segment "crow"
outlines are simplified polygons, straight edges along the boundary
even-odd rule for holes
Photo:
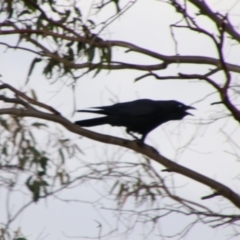
[[[103,117],[77,121],[74,123],[82,127],[89,127],[101,125],[105,124],[109,124],[113,126],[121,126],[126,127],[126,132],[136,139],[143,143],[148,133],[160,125],[166,122],[174,120],[180,120],[188,115],[193,115],[185,110],[194,109],[194,107],[188,106],[180,102],[174,100],[160,101],[156,101],[148,99],[135,100],[135,101],[119,103],[110,106],[92,107],[96,110],[79,110],[76,112],[86,112],[107,115]],[[138,133],[143,136],[139,139],[132,133]]]

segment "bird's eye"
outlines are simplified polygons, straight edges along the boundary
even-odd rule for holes
[[[180,104],[179,103],[178,108],[183,108],[183,106],[184,105]]]

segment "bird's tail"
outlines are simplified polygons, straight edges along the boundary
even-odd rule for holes
[[[85,127],[99,126],[98,125],[108,124],[108,117],[102,117],[98,118],[90,119],[77,121],[74,123],[80,126]]]

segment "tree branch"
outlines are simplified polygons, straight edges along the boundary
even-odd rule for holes
[[[120,138],[97,133],[84,129],[74,124],[65,118],[60,115],[51,114],[43,112],[36,110],[27,109],[27,110],[12,108],[5,108],[0,110],[0,115],[14,115],[24,117],[30,117],[42,119],[58,123],[64,127],[71,132],[88,138],[100,142],[110,144],[127,148],[144,155],[162,165],[169,169],[173,172],[175,172],[192,179],[209,187],[215,190],[215,192],[229,200],[234,205],[240,209],[240,196],[226,186],[214,180],[196,172],[180,165],[164,157],[158,153],[155,149],[150,146],[146,145],[140,145],[135,141],[131,141]]]
[[[6,89],[6,88],[10,90],[16,94],[16,96],[20,97],[26,100],[30,103],[39,107],[41,107],[55,114],[60,115],[60,113],[56,110],[50,106],[49,106],[34,99],[29,97],[25,94],[22,92],[21,92],[10,85],[5,83],[1,85],[0,86],[0,90],[2,89]],[[20,102],[20,99],[15,99],[16,103],[17,104],[21,104],[28,108],[30,106],[27,103],[22,101]],[[6,101],[7,97],[5,100],[3,96],[2,95],[0,100]],[[13,103],[14,99],[11,99],[11,103],[12,101]]]
[[[201,0],[189,0],[189,2],[190,2],[197,7],[200,11],[200,13],[206,16],[207,16],[219,26],[221,26],[223,20],[220,16],[220,15],[215,12],[212,11],[206,3],[205,1]],[[225,31],[235,40],[239,42],[240,42],[240,34],[235,30],[233,26],[229,21],[227,18],[227,22],[225,24]]]
[[[45,49],[47,56],[51,57],[56,60],[63,63],[68,67],[75,69],[88,68],[97,68],[99,65],[99,63],[96,64],[87,62],[85,63],[79,64],[71,62],[52,53],[46,49],[43,45],[39,45],[39,42],[37,42],[29,37],[32,34],[38,34],[44,36],[51,36],[71,41],[78,42],[87,43],[95,47],[103,48],[116,47],[120,47],[129,49],[128,52],[133,52],[143,54],[147,56],[151,57],[164,62],[167,64],[201,64],[215,66],[219,68],[221,67],[221,63],[218,59],[210,57],[197,56],[171,55],[164,55],[135,45],[128,42],[120,41],[105,41],[95,42],[90,39],[81,36],[75,37],[68,36],[43,30],[21,29],[15,29],[13,30],[0,30],[0,34],[4,35],[15,34],[19,34],[26,37],[25,33],[29,34],[28,39],[29,40],[31,39],[32,43],[33,44],[38,47],[42,50]],[[148,65],[137,65],[131,66],[126,63],[117,65],[113,64],[106,63],[101,65],[102,69],[112,70],[127,69],[147,70],[151,71],[155,70],[159,70],[158,66],[162,64]],[[235,64],[227,63],[226,62],[226,66],[229,71],[240,73],[240,66]],[[16,45],[16,50],[18,47]]]

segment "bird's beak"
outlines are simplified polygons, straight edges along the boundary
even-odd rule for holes
[[[191,106],[186,106],[186,110],[192,109],[195,110],[197,109]],[[187,112],[187,115],[191,115],[194,116],[192,113]]]

